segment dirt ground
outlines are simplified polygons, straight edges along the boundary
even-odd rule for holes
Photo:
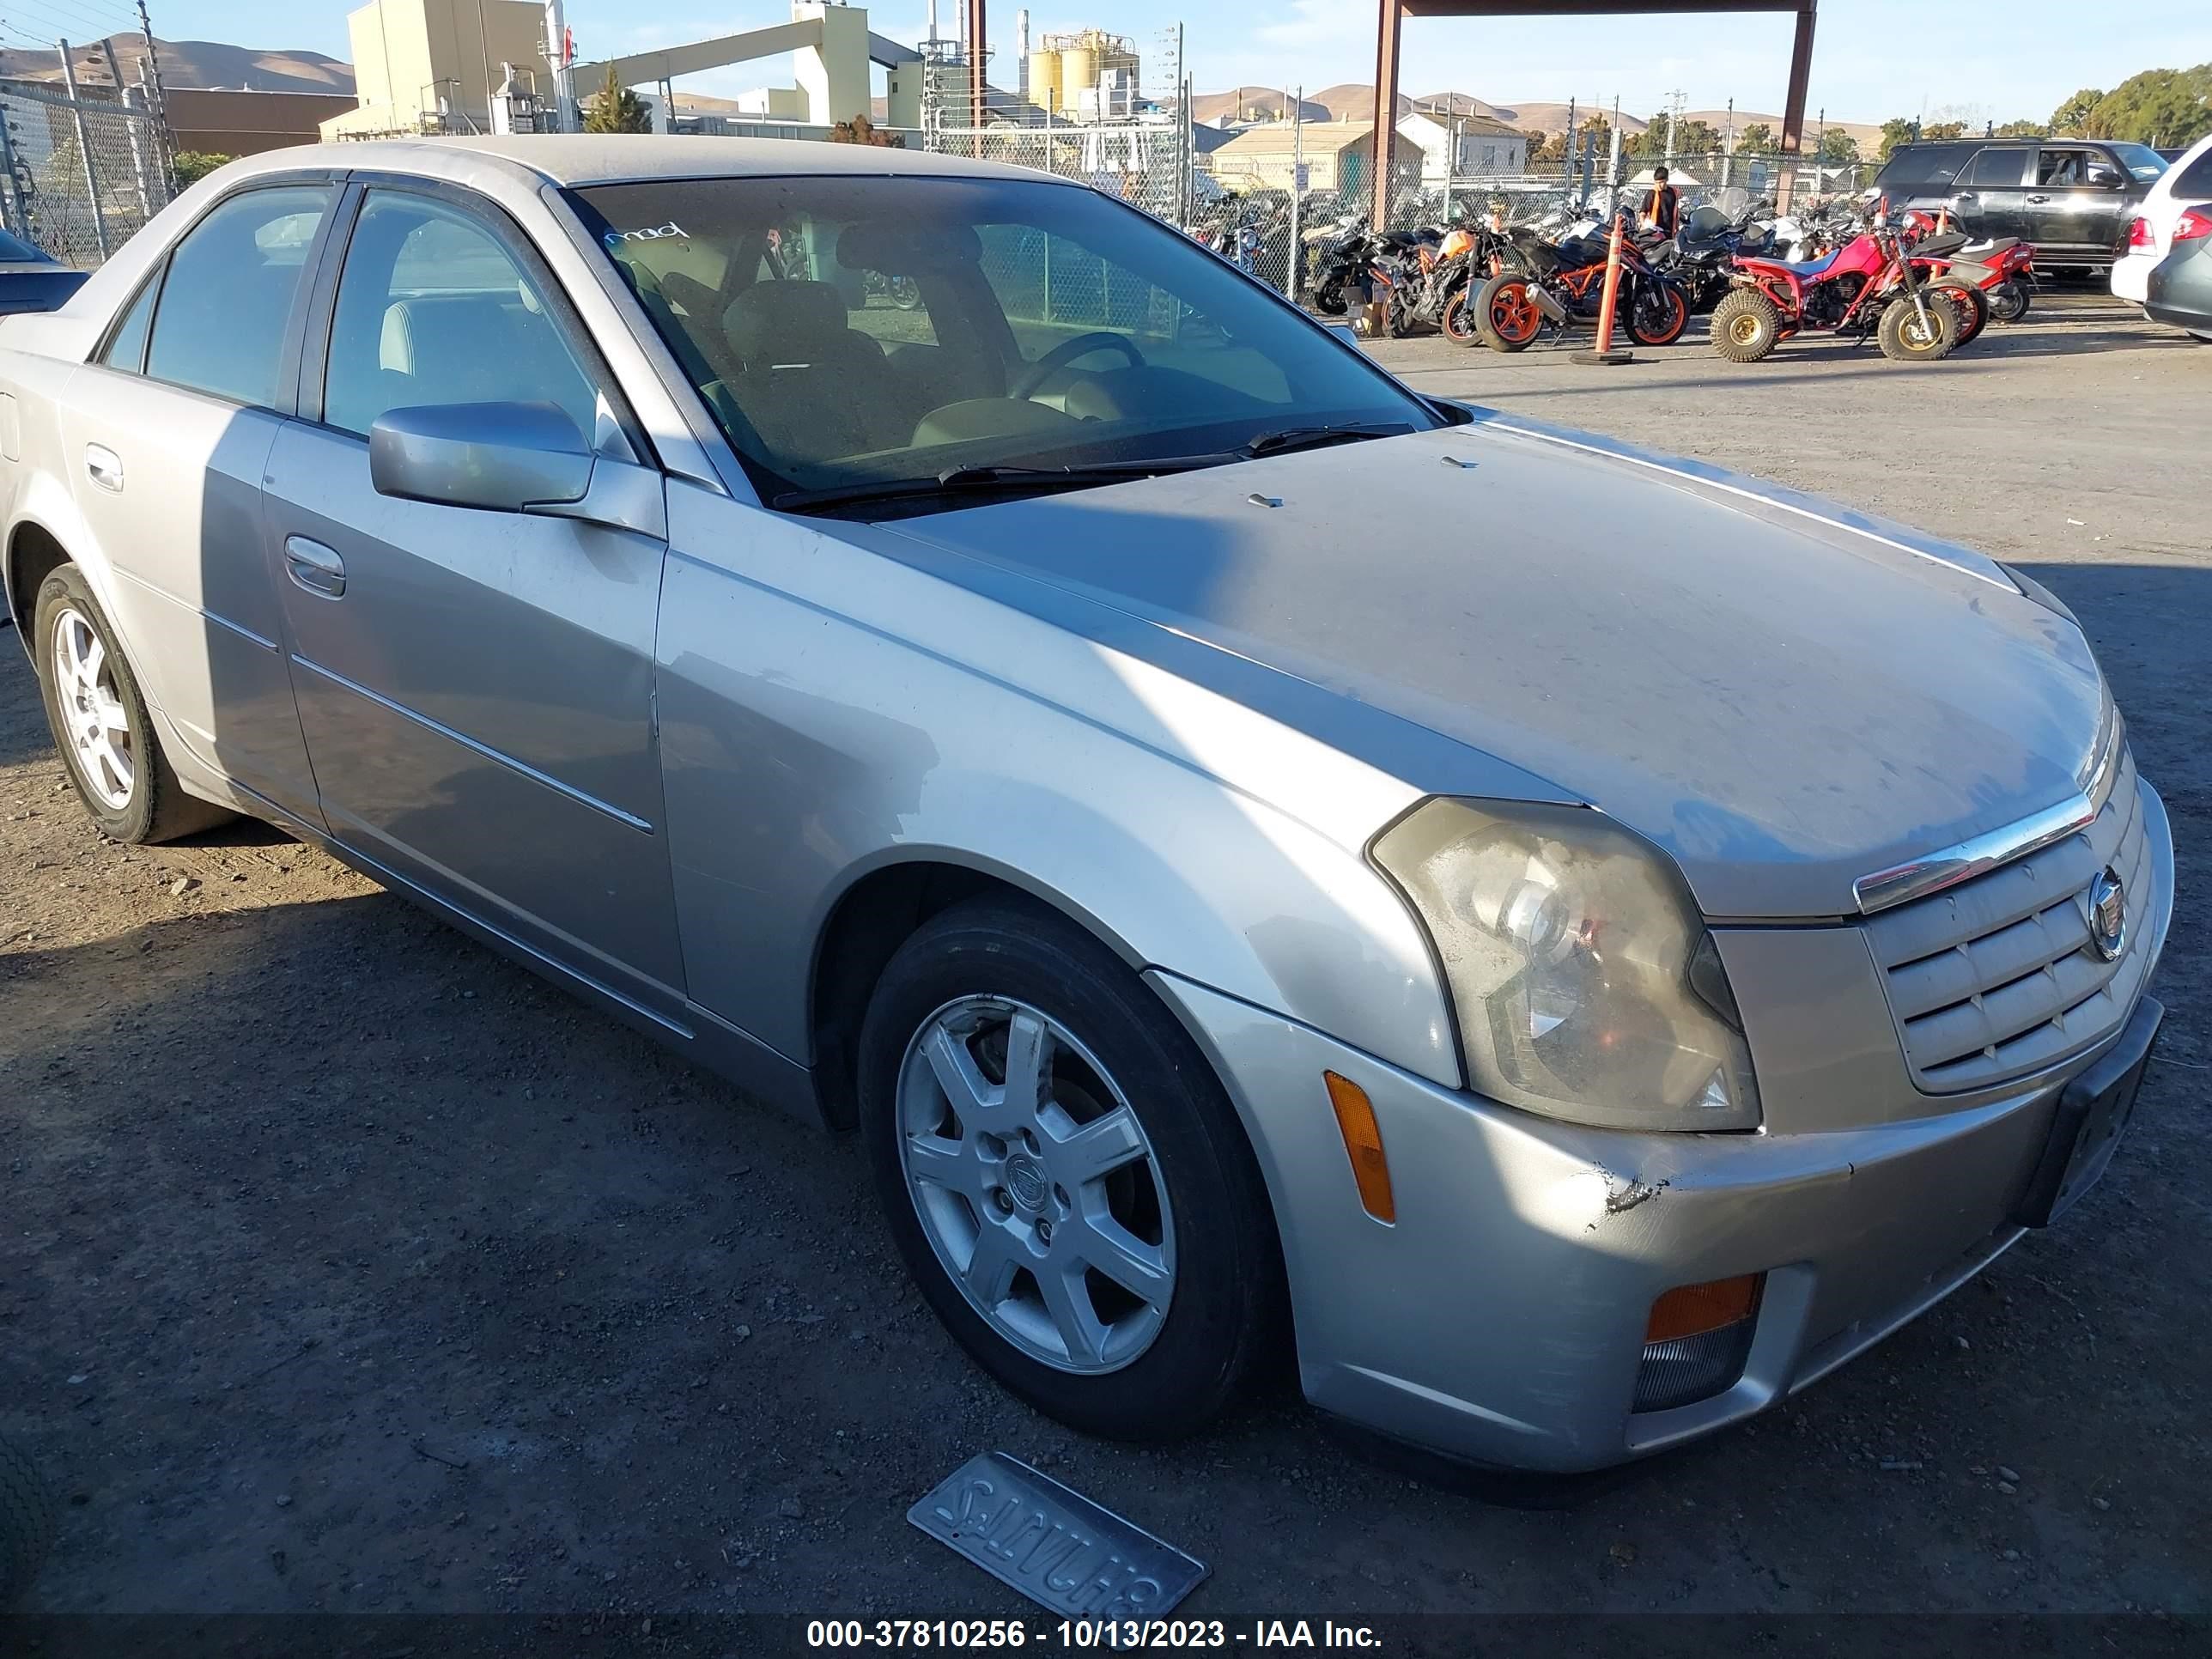
[[[1146,1450],[1087,1442],[1018,1406],[971,1369],[907,1285],[870,1206],[857,1150],[755,1108],[319,855],[250,825],[158,850],[103,844],[65,789],[16,641],[0,639],[0,1431],[31,1449],[65,1495],[64,1534],[30,1604],[39,1611],[1018,1613],[1024,1604],[906,1525],[907,1507],[966,1456],[998,1447],[1027,1458],[1212,1565],[1191,1615],[1458,1611],[2212,1611],[2208,1078],[2212,1070],[2203,866],[2212,840],[2211,350],[2079,295],[1945,364],[1911,368],[1815,343],[1737,368],[1692,343],[1612,369],[1412,341],[1377,349],[1415,385],[1696,455],[1913,521],[2022,563],[2077,608],[2118,689],[2143,771],[2166,794],[2185,877],[2160,992],[2172,1011],[2129,1143],[2099,1190],[1948,1303],[1794,1403],[1561,1510],[1505,1509],[1371,1466],[1330,1440],[1287,1389],[1195,1443]],[[1408,532],[1377,502],[1376,538]]]

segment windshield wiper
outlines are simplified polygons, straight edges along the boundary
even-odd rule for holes
[[[1059,467],[983,465],[951,468],[934,475],[781,492],[768,502],[777,510],[799,511],[818,507],[908,500],[942,495],[1012,493],[1085,488],[1227,464],[1241,458],[1238,453],[1226,452]]]
[[[1291,427],[1266,432],[1255,436],[1241,447],[1240,453],[1251,459],[1372,439],[1406,434],[1416,429],[1409,422],[1349,422],[1331,425]]]

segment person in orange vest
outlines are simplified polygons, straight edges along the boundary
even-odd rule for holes
[[[1679,223],[1679,192],[1670,185],[1668,169],[1662,165],[1654,168],[1652,186],[1638,211],[1638,223],[1653,227],[1662,238],[1674,236]]]

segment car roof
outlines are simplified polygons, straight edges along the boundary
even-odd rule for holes
[[[505,136],[404,138],[300,146],[262,153],[252,158],[252,172],[325,167],[449,176],[459,161],[478,158],[526,170],[562,186],[720,177],[818,175],[986,177],[1038,181],[1054,177],[1037,170],[931,152],[812,140],[629,134],[537,134]]]

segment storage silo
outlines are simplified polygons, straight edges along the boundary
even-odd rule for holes
[[[1062,88],[1060,74],[1060,53],[1056,50],[1048,47],[1030,52],[1027,60],[1027,100],[1040,108],[1058,111],[1066,109],[1068,99]]]
[[[1063,106],[1073,110],[1085,91],[1096,91],[1100,66],[1098,52],[1091,43],[1092,34],[1073,38],[1059,53],[1058,81]]]

